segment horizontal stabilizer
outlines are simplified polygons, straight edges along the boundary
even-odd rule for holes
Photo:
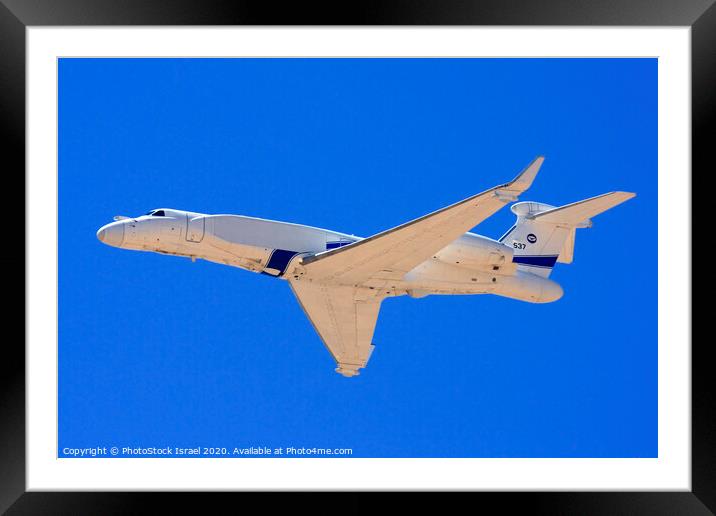
[[[556,208],[539,213],[533,217],[535,221],[549,223],[571,226],[576,226],[603,212],[620,204],[634,197],[637,194],[628,192],[611,192],[595,197]]]

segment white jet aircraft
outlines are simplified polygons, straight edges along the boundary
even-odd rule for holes
[[[513,180],[419,218],[367,238],[296,224],[236,215],[210,215],[171,209],[156,209],[136,218],[119,216],[96,232],[100,241],[110,246],[208,260],[287,280],[301,306],[338,365],[335,371],[347,377],[357,376],[366,365],[374,348],[372,339],[381,303],[386,297],[406,295],[417,298],[433,294],[493,294],[534,303],[557,301],[564,294],[560,285],[548,278],[556,262],[572,263],[576,228],[592,227],[590,218],[635,196],[627,192],[612,192],[560,207],[534,202],[517,202],[510,207],[517,221],[498,241],[468,231],[518,197],[530,187],[545,158],[539,156]]]

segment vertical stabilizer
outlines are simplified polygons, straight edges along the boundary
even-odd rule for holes
[[[536,202],[521,202],[513,204],[510,210],[517,215],[517,222],[499,241],[513,249],[513,262],[518,264],[518,269],[548,278],[556,262],[569,263],[573,262],[576,229],[592,226],[590,218],[603,212],[634,197],[635,194],[627,192],[610,192],[596,197],[559,207]]]

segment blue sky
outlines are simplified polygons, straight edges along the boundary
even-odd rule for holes
[[[657,457],[657,61],[653,59],[61,59],[59,63],[59,449],[97,446],[352,447],[354,457]],[[574,264],[557,266],[551,277],[562,285],[566,295],[555,304],[535,305],[493,296],[439,296],[387,299],[383,304],[374,339],[377,347],[368,366],[358,378],[347,379],[333,372],[335,365],[283,281],[208,262],[117,249],[100,244],[94,232],[116,214],[137,215],[161,206],[207,213],[233,213],[312,225],[367,237],[511,179],[539,153],[547,157],[536,183],[522,199],[560,205],[614,190],[637,191],[638,197],[595,218],[593,229],[578,230]],[[474,230],[497,239],[515,220],[505,208]]]

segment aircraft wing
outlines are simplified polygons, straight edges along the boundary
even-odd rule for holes
[[[356,299],[357,288],[345,286],[328,285],[307,281],[288,280],[299,303],[338,365],[336,371],[348,377],[358,375],[358,369],[365,367],[373,349],[372,339],[382,298],[373,298],[367,301]]]
[[[378,288],[388,287],[390,280],[397,280],[500,209],[506,204],[517,200],[518,196],[530,187],[544,159],[540,155],[526,169],[511,182],[496,187],[419,218],[352,244],[304,258],[302,262],[308,275],[315,281],[347,285],[361,285],[369,281]]]

